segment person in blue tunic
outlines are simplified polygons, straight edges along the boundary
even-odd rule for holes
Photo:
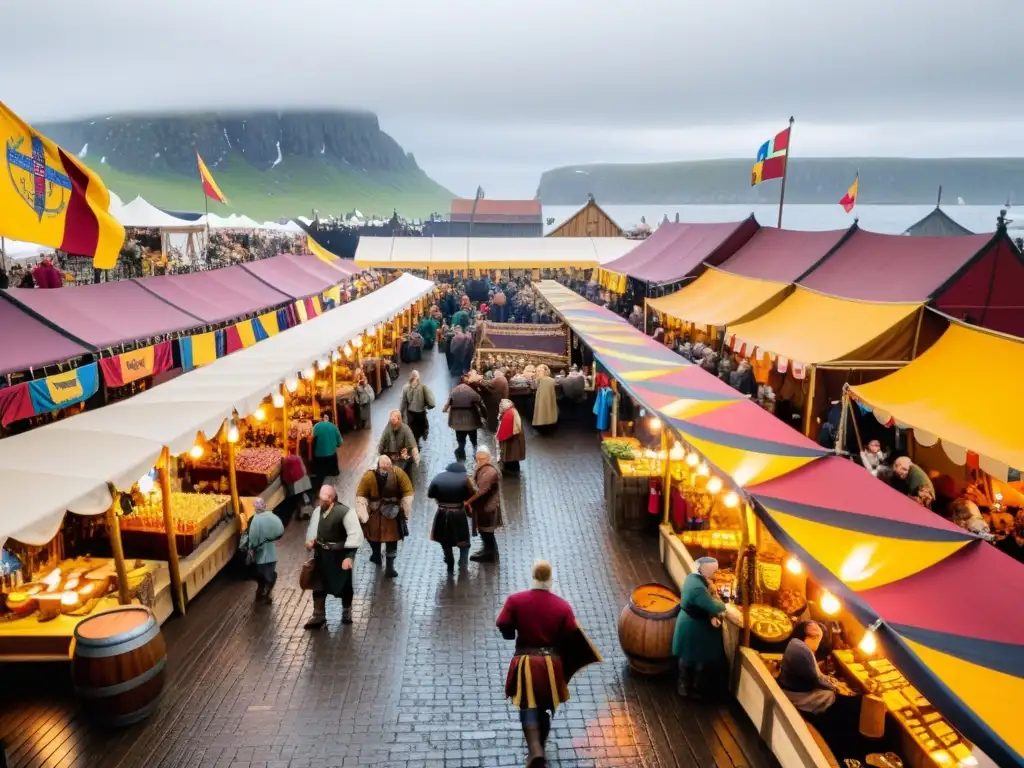
[[[255,601],[267,604],[272,602],[271,593],[277,580],[276,565],[277,560],[276,541],[284,535],[284,526],[282,521],[272,510],[268,510],[262,497],[254,500],[254,514],[247,529],[240,538],[239,549],[246,553],[246,562],[252,565],[257,583]]]

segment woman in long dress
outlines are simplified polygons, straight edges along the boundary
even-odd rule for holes
[[[550,433],[557,424],[559,416],[556,395],[556,385],[554,380],[551,376],[550,369],[542,363],[537,369],[539,377],[537,381],[532,425],[541,433]]]
[[[520,471],[520,462],[526,459],[526,438],[522,428],[522,421],[520,415],[513,402],[506,398],[500,401],[499,406],[498,427],[496,436],[500,449],[500,458],[503,474],[510,476],[517,476]]]

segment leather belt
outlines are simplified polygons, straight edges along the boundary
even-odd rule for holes
[[[537,648],[516,648],[516,656],[556,656],[557,654],[556,650],[551,647],[541,647]]]

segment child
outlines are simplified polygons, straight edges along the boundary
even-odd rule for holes
[[[257,498],[254,503],[255,513],[240,541],[239,549],[246,552],[246,562],[253,567],[257,584],[255,600],[269,605],[272,601],[271,593],[277,578],[276,568],[277,556],[275,541],[283,536],[284,526],[279,517],[267,509],[263,499]]]

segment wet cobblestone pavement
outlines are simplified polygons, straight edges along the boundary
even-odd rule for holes
[[[148,723],[118,734],[101,733],[86,725],[68,690],[66,667],[0,667],[0,738],[5,739],[11,766],[123,768],[337,768],[352,766],[439,768],[524,765],[525,748],[515,712],[503,698],[503,677],[512,647],[495,629],[494,619],[507,593],[528,587],[531,562],[543,556],[555,565],[555,590],[571,602],[579,620],[606,659],[604,664],[587,668],[572,681],[572,698],[556,715],[549,748],[550,765],[560,768],[642,766],[651,768],[770,767],[777,765],[737,706],[696,706],[677,699],[671,679],[646,679],[629,673],[617,641],[616,620],[631,591],[639,583],[668,580],[658,560],[656,538],[614,533],[605,521],[598,439],[591,424],[563,424],[553,437],[540,437],[524,422],[528,443],[522,478],[503,482],[505,527],[498,532],[501,564],[471,564],[467,572],[448,575],[438,546],[427,540],[433,509],[424,495],[429,478],[453,459],[454,439],[439,408],[431,413],[431,431],[416,478],[417,496],[408,539],[400,545],[397,580],[385,580],[363,549],[357,560],[354,625],[340,624],[340,602],[328,599],[328,627],[312,634],[301,628],[311,611],[311,597],[297,588],[304,524],[292,523],[279,547],[279,579],[272,607],[253,605],[254,585],[221,576],[190,605],[187,618],[174,618],[165,625],[170,675],[161,710]],[[345,435],[340,499],[351,506],[358,476],[371,462],[377,435],[399,399],[410,366],[405,366],[400,381],[374,404],[373,430]],[[441,355],[433,353],[417,366],[441,404],[451,383]],[[493,434],[484,433],[484,442],[493,448]]]

